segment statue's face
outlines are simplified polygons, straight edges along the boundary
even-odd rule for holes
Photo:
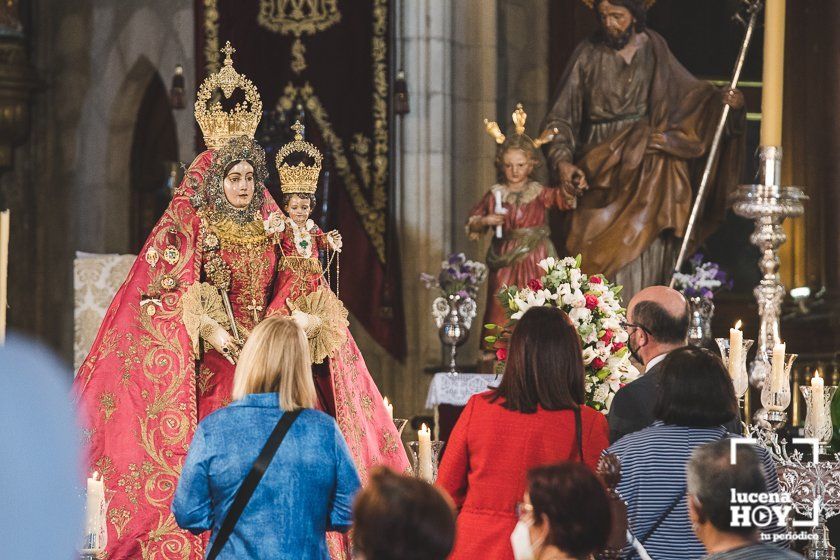
[[[294,222],[300,225],[304,224],[309,217],[312,211],[310,198],[306,197],[300,197],[293,194],[286,206],[285,211]]]
[[[525,181],[533,171],[534,163],[527,153],[520,149],[510,149],[503,154],[502,161],[503,168],[506,180],[508,184],[519,184]]]
[[[598,13],[600,22],[605,32],[606,37],[611,47],[620,49],[626,44],[633,32],[634,17],[630,11],[625,7],[612,4],[608,0],[604,0],[598,6]]]
[[[227,200],[234,208],[243,209],[247,207],[253,198],[255,189],[253,165],[243,160],[231,167],[223,180],[224,192]]]

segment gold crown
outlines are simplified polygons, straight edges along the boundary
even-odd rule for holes
[[[233,137],[246,136],[253,138],[261,118],[262,104],[257,88],[251,81],[234,69],[231,56],[235,51],[228,40],[221,52],[225,53],[224,66],[217,72],[207,77],[199,88],[195,105],[195,117],[202,131],[206,145],[211,149],[218,149]],[[245,101],[236,104],[230,112],[224,110],[218,99],[208,106],[214,91],[220,88],[225,98],[229,99],[237,88],[244,90]]]
[[[522,104],[518,103],[515,110],[512,114],[512,119],[515,129],[515,134],[520,135],[531,141],[536,149],[552,139],[558,132],[557,128],[544,130],[537,139],[532,139],[525,134],[525,124],[527,119],[527,115],[523,108]],[[506,137],[502,132],[497,122],[484,119],[485,129],[495,140],[498,145],[505,143]]]
[[[294,140],[281,148],[278,152],[276,158],[276,164],[280,180],[281,192],[285,194],[298,193],[312,194],[316,192],[319,175],[321,170],[322,156],[319,150],[312,144],[303,140],[304,127],[299,120],[291,127],[295,132]],[[285,158],[294,153],[304,153],[315,160],[314,165],[306,165],[301,161],[295,167],[284,162]]]
[[[646,0],[643,4],[644,9],[646,10],[652,7],[656,0]],[[592,9],[594,4],[594,0],[582,0],[582,1],[585,5],[591,9],[591,7]]]

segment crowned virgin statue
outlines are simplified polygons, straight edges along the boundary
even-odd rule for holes
[[[107,517],[108,559],[203,559],[207,536],[196,536],[177,528],[170,506],[186,453],[199,420],[230,402],[236,358],[250,331],[266,316],[278,282],[284,217],[264,186],[267,171],[264,151],[253,139],[263,108],[256,86],[234,69],[228,42],[223,69],[205,80],[198,92],[195,114],[208,148],[192,162],[166,211],[153,229],[106,314],[90,352],[79,371],[74,388],[85,430],[89,470],[101,473],[109,502]],[[337,385],[333,398],[342,402],[337,418],[361,470],[378,461],[402,470],[407,462],[393,422],[382,418],[386,411],[370,378],[353,388],[353,404]],[[235,89],[243,89],[246,100],[227,113],[218,102],[208,104],[216,87],[229,99]],[[380,433],[376,444],[358,438],[356,430]],[[368,403],[365,410],[355,408],[357,402]]]

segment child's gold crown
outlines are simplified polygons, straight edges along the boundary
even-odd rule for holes
[[[281,192],[285,194],[297,193],[312,194],[316,193],[322,160],[322,156],[319,150],[312,144],[303,140],[304,127],[299,120],[291,127],[295,132],[294,140],[281,148],[278,152],[276,158],[276,164],[280,180]],[[283,162],[292,153],[304,153],[315,160],[314,165],[305,165],[302,161],[295,166]]]
[[[195,105],[195,117],[201,129],[207,147],[211,149],[221,148],[231,138],[243,136],[253,138],[261,118],[262,104],[257,88],[251,81],[234,69],[231,56],[235,51],[228,40],[221,52],[225,53],[224,66],[216,73],[207,77],[199,88]],[[207,107],[216,88],[220,89],[228,100],[237,88],[243,90],[245,97],[244,101],[236,104],[230,112],[225,111],[218,99]]]
[[[522,104],[518,103],[515,110],[512,114],[512,120],[515,127],[515,134],[522,136],[528,140],[537,148],[553,139],[558,132],[557,128],[543,131],[537,139],[532,139],[525,134],[525,124],[527,115],[523,108]],[[484,119],[485,129],[495,140],[498,145],[505,143],[506,137],[502,132],[497,122]]]

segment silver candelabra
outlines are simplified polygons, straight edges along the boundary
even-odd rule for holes
[[[799,187],[781,186],[781,173],[782,151],[780,147],[760,147],[760,184],[742,185],[736,190],[733,210],[737,215],[754,220],[756,228],[750,237],[751,243],[758,247],[761,253],[759,262],[762,278],[754,291],[758,306],[760,325],[757,341],[757,353],[751,367],[750,380],[755,387],[761,388],[769,371],[768,356],[779,339],[779,321],[782,303],[786,292],[778,274],[779,264],[778,248],[788,239],[782,227],[785,218],[801,216],[804,212],[803,201],[808,198]]]

